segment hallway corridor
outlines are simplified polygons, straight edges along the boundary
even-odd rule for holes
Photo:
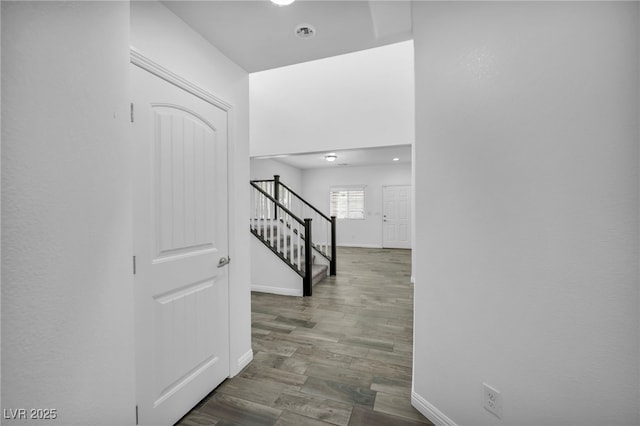
[[[252,293],[252,343],[255,360],[237,376],[227,380],[181,420],[178,426],[217,425],[407,425],[432,424],[410,405],[412,358],[413,310],[413,289],[410,284],[411,266],[411,250],[390,249],[338,248],[338,276],[328,278],[314,288],[311,298],[292,297],[258,293]]]

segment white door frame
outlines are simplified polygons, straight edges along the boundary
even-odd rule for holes
[[[130,63],[193,95],[202,100],[226,112],[227,116],[227,147],[233,147],[233,132],[230,124],[234,122],[233,115],[234,111],[232,105],[228,102],[214,95],[198,86],[192,82],[167,69],[146,56],[134,47],[130,45]],[[229,191],[227,191],[227,254],[231,252],[231,240],[230,235],[232,230],[229,227],[229,220],[230,216],[229,207]],[[228,361],[228,370],[230,375],[234,374],[232,369],[231,344],[231,318],[229,318],[228,325],[228,334],[229,338],[228,347],[229,354]],[[227,175],[227,187],[229,186],[230,178],[229,173],[232,168],[228,166],[226,171]],[[228,269],[228,286],[231,287],[232,277],[230,269]],[[229,165],[229,149],[227,149],[227,165]],[[131,114],[133,119],[134,111],[132,106]],[[231,314],[231,305],[227,311]],[[230,306],[230,293],[228,302]]]
[[[190,81],[167,69],[147,57],[131,45],[130,50],[130,62],[135,65],[178,87],[207,102],[225,111],[229,117],[233,110],[232,105],[228,102],[206,91]],[[229,118],[228,123],[234,121]],[[231,136],[229,140],[231,143]]]

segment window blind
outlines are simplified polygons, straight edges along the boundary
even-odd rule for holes
[[[330,211],[332,216],[335,216],[339,219],[364,219],[364,189],[363,185],[358,187],[340,188],[331,188],[330,193]]]

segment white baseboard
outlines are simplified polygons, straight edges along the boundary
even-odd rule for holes
[[[347,244],[341,243],[336,245],[339,247],[344,247],[363,248],[382,248],[382,245],[370,244]]]
[[[236,365],[237,371],[233,373],[233,377],[234,376],[243,370],[253,359],[253,351],[254,350],[250,349],[248,351],[237,360],[237,367]]]
[[[457,424],[443,413],[436,408],[413,390],[412,389],[411,398],[411,402],[414,408],[415,408],[428,419],[437,426],[457,426]]]
[[[293,289],[274,287],[255,285],[251,285],[251,291],[274,294],[290,296],[298,296],[302,297],[303,293],[302,289]]]

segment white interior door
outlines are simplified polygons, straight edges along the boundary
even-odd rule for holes
[[[400,248],[411,249],[411,186],[385,186],[383,189],[383,247],[388,248]]]
[[[134,164],[134,195],[135,317],[136,384],[139,424],[172,425],[229,375],[228,267],[218,267],[221,259],[227,259],[227,112],[167,82],[136,66],[131,64],[132,90],[135,115],[133,126]]]

